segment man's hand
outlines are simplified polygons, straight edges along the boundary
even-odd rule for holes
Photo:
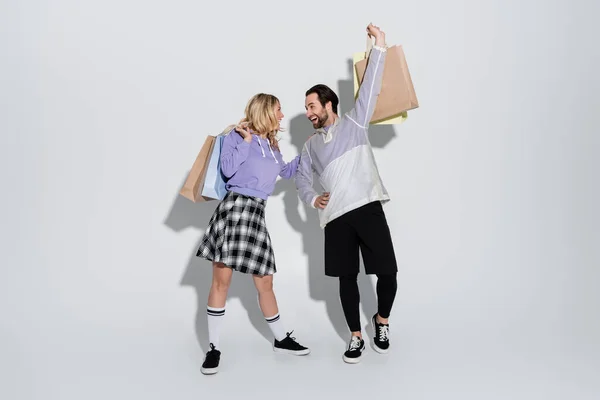
[[[385,47],[386,43],[385,42],[385,32],[381,31],[379,27],[372,24],[367,25],[367,32],[369,36],[370,37],[374,37],[375,39],[375,45],[381,47]]]
[[[318,208],[323,209],[326,207],[329,200],[329,192],[325,192],[320,196],[318,196],[315,200],[314,204],[315,208]]]

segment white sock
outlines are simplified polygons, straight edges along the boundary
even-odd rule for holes
[[[215,308],[208,306],[207,307],[208,328],[209,334],[209,342],[213,344],[217,350],[219,346],[220,328],[225,314],[225,308]]]
[[[286,336],[286,333],[282,323],[280,319],[280,317],[279,313],[271,317],[266,318],[266,320],[276,340],[279,341],[283,340]]]

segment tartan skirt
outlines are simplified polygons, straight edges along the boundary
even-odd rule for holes
[[[265,210],[266,200],[236,193],[230,191],[218,205],[213,214],[196,253],[198,257],[211,261],[223,263],[236,271],[258,275],[273,275],[276,271],[275,260],[270,237],[266,227],[265,218]]]

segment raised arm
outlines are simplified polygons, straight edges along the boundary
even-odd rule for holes
[[[233,130],[223,139],[220,158],[221,166],[221,170],[227,178],[231,178],[238,170],[241,164],[246,161],[249,153],[251,141],[252,139],[251,134],[244,131],[242,133],[238,133],[235,129],[241,129],[237,127]],[[243,139],[240,135],[244,135]]]
[[[385,33],[375,26],[369,24],[367,31],[370,37],[375,37],[375,44],[370,53],[367,63],[367,67],[361,84],[359,88],[357,99],[354,107],[347,115],[357,124],[362,127],[367,128],[373,115],[378,96],[381,90],[382,79],[386,53]]]

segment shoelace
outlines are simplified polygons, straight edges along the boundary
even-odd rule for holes
[[[380,326],[378,331],[379,335],[379,340],[382,341],[388,340],[389,336],[389,327],[384,325]]]
[[[296,338],[290,335],[294,332],[292,331],[286,333],[286,336],[280,343],[286,342],[286,347],[287,345],[290,349],[297,350],[303,350],[306,348],[296,341]]]
[[[207,357],[215,357],[217,355],[217,351],[214,345],[215,344],[210,343],[209,348],[210,346],[210,349],[208,353],[207,352]]]
[[[296,338],[291,336],[291,334],[294,332],[292,331],[286,333],[286,338],[288,338],[293,341],[296,342]]]
[[[359,349],[361,345],[361,341],[360,340],[357,336],[353,336],[350,342],[348,350],[349,348],[350,352],[352,350]]]

